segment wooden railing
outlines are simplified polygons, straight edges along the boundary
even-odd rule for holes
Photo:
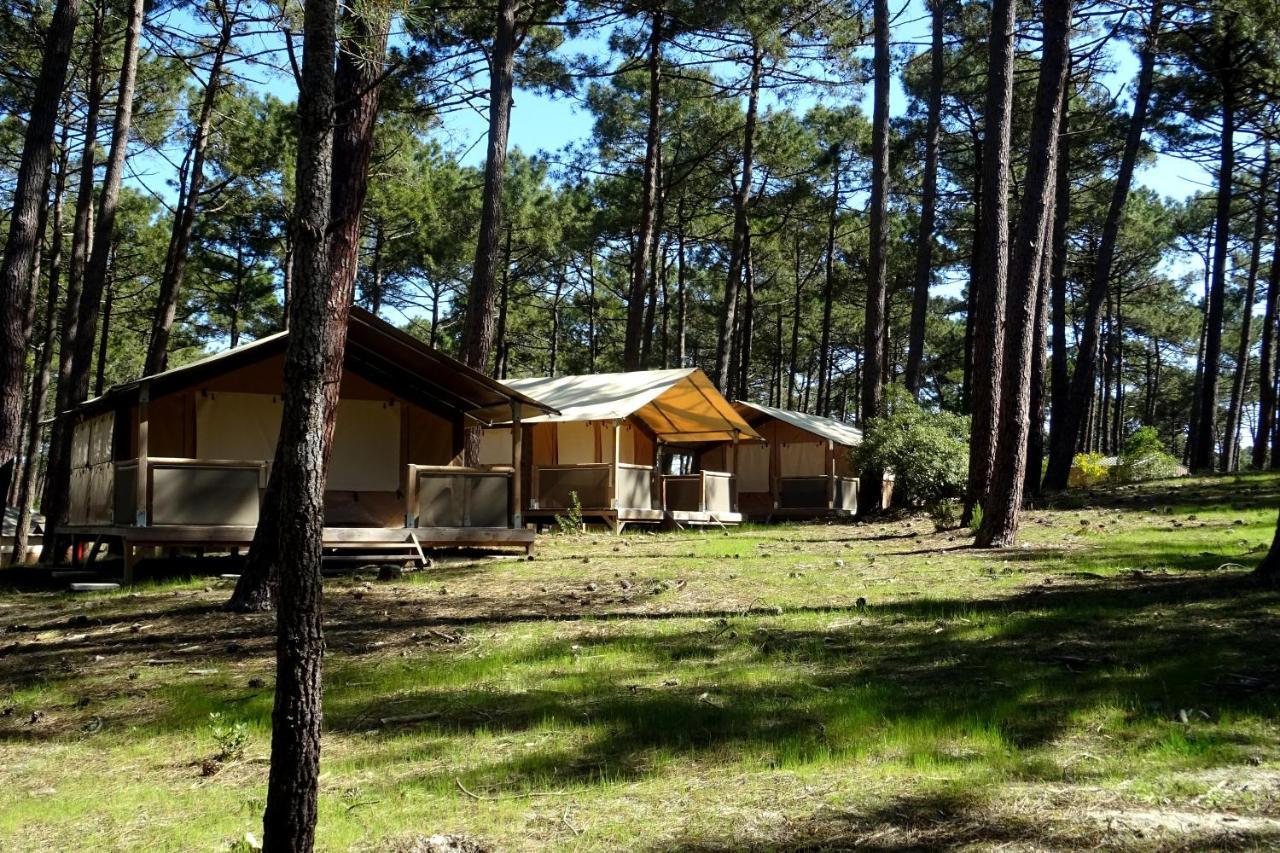
[[[653,466],[610,462],[538,466],[533,467],[531,489],[531,507],[535,509],[569,509],[575,494],[582,508],[590,510],[623,509],[653,509]]]
[[[506,466],[476,467],[412,465],[408,465],[406,500],[406,527],[507,528],[512,526],[511,492],[514,471]]]
[[[662,493],[663,507],[669,511],[692,511],[716,513],[735,512],[733,488],[734,476],[728,472],[701,471],[696,473],[683,475],[668,475],[663,477]]]
[[[139,459],[114,462],[112,517],[116,524],[143,526],[186,525],[213,525],[252,526],[258,523],[261,491],[265,488],[269,463],[255,460],[214,460],[162,457],[148,457],[144,469],[144,482],[139,486]]]
[[[811,476],[781,477],[778,482],[778,509],[833,509],[855,512],[859,479],[848,477],[809,475]]]

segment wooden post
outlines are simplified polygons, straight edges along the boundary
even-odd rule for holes
[[[732,474],[730,494],[731,500],[731,509],[734,513],[739,511],[739,431],[735,429],[733,434],[732,449],[732,463],[731,474]]]
[[[832,440],[827,440],[826,445],[826,463],[827,485],[827,506],[828,510],[834,509],[835,503],[835,459],[834,444]]]
[[[781,478],[780,449],[776,427],[770,430],[770,435],[768,439],[769,457],[769,476],[773,507],[774,511],[780,508],[780,494]]]
[[[405,465],[406,474],[405,487],[405,528],[417,527],[417,506],[418,478],[416,465],[411,463]]]
[[[511,402],[511,455],[513,471],[509,490],[511,527],[517,529],[523,527],[522,484],[523,456],[523,447],[522,404],[516,401]]]
[[[612,456],[609,472],[609,504],[611,508],[618,509],[618,497],[617,493],[620,455],[621,427],[621,419],[613,423]]]
[[[135,526],[147,527],[149,518],[149,468],[148,464],[149,428],[149,404],[150,390],[149,383],[143,383],[140,388],[138,403],[138,433]]]

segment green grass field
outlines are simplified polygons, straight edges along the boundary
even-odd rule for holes
[[[397,582],[334,578],[327,586],[326,714],[319,841],[324,850],[410,849],[416,836],[465,835],[498,849],[691,850],[985,847],[1152,849],[1259,848],[1280,845],[1280,592],[1253,585],[1248,573],[1273,535],[1280,477],[1254,475],[1172,482],[1072,497],[1027,515],[1021,548],[975,552],[965,531],[936,531],[928,519],[613,536],[543,537],[536,560],[456,557]],[[8,592],[0,600],[0,850],[222,850],[261,826],[272,691],[271,617],[224,615],[225,583],[196,578],[94,596]],[[245,724],[244,754],[215,761],[214,711],[223,729]]]

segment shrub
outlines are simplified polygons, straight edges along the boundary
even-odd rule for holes
[[[1111,470],[1110,475],[1113,480],[1123,483],[1129,483],[1147,480],[1171,478],[1183,473],[1182,467],[1177,459],[1168,454],[1154,427],[1144,426],[1135,431],[1126,441],[1118,464]]]
[[[1105,464],[1106,457],[1099,452],[1078,453],[1074,458],[1069,475],[1068,484],[1069,488],[1090,488],[1108,477],[1109,466]]]
[[[959,525],[962,507],[960,502],[953,498],[946,498],[930,503],[926,506],[926,510],[934,522],[936,530],[941,531],[955,528]]]
[[[888,413],[885,417],[868,419],[864,425],[862,443],[853,450],[853,460],[858,472],[892,471],[895,478],[895,501],[908,505],[934,504],[962,497],[967,479],[969,418],[951,413],[925,410],[902,389],[895,386],[890,388],[886,401]]]
[[[573,534],[580,533],[583,528],[582,506],[577,491],[570,491],[570,504],[564,515],[556,514],[554,519],[558,532],[562,534]]]
[[[223,719],[221,713],[213,712],[209,714],[210,720],[210,731],[218,747],[218,752],[215,757],[217,761],[224,761],[237,760],[242,756],[249,736],[247,723],[240,721],[231,722]]]

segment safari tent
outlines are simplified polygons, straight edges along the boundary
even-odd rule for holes
[[[530,550],[534,537],[520,519],[521,484],[511,467],[463,467],[465,429],[555,410],[469,368],[363,310],[352,308],[325,500],[324,546],[334,552],[400,551],[423,560],[423,548],[450,546],[515,546]],[[211,357],[116,387],[60,416],[75,419],[68,535],[81,541],[114,540],[123,545],[128,580],[137,547],[237,547],[251,542],[272,461],[281,418],[284,350],[289,332],[284,331]],[[521,459],[520,432],[516,432],[508,458]]]
[[[861,442],[862,432],[850,424],[824,417],[739,400],[734,405],[739,414],[764,438],[767,444],[741,446],[736,469],[741,512],[751,518],[798,518],[828,516],[851,516],[857,512],[858,477],[850,457],[850,449]],[[703,464],[720,465],[724,450],[716,447],[708,452]]]
[[[506,386],[558,410],[525,419],[521,427],[528,452],[520,470],[528,498],[524,513],[527,520],[547,522],[569,510],[575,494],[585,518],[600,520],[616,531],[629,524],[671,522],[678,525],[731,524],[741,521],[731,468],[710,469],[696,464],[697,454],[709,446],[724,445],[730,461],[739,445],[760,437],[699,369],[662,370],[510,380]],[[480,459],[488,464],[511,465],[512,425],[486,430]]]

